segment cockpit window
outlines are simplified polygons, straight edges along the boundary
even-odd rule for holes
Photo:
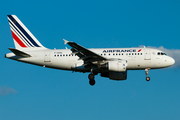
[[[160,52],[158,52],[157,55],[166,55],[166,53]]]
[[[163,53],[163,55],[168,55],[165,53]]]

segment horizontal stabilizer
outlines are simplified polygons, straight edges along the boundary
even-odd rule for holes
[[[32,56],[28,54],[19,50],[12,48],[8,48],[9,50],[13,52],[16,56],[29,57],[30,57]]]

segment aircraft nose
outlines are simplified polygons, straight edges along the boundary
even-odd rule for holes
[[[174,59],[170,57],[169,59],[169,63],[171,67],[175,62],[175,60]]]
[[[172,66],[175,62],[175,61],[172,57]]]

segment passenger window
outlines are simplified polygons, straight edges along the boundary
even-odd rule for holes
[[[110,57],[110,54],[109,55]]]
[[[132,54],[133,56],[133,53]]]

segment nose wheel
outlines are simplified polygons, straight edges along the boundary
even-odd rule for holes
[[[92,86],[95,85],[94,74],[92,73],[91,72],[88,76],[89,80],[89,84]]]
[[[150,81],[150,77],[146,77],[146,81]]]
[[[145,69],[146,77],[146,81],[150,81],[150,77],[147,75],[149,75],[148,70],[149,72],[150,68],[146,68],[148,69]]]

